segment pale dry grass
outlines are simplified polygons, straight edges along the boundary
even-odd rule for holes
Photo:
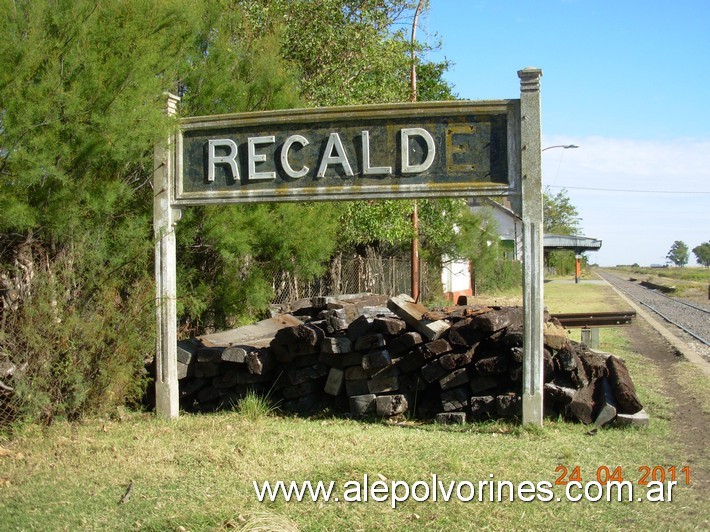
[[[544,303],[550,313],[587,312],[595,312],[620,311],[630,310],[628,304],[614,292],[608,284],[590,284],[582,283],[578,284],[552,281],[544,285]]]
[[[527,429],[512,423],[498,422],[447,427],[408,421],[399,424],[350,420],[328,415],[307,419],[266,414],[253,417],[235,412],[210,415],[184,415],[172,422],[158,420],[147,414],[131,414],[73,424],[58,422],[49,427],[21,426],[13,440],[0,443],[0,522],[6,530],[358,530],[450,530],[506,529],[543,530],[551,528],[595,530],[630,529],[706,529],[710,527],[706,501],[693,486],[678,486],[672,503],[506,502],[403,502],[394,510],[388,502],[257,502],[252,481],[335,481],[341,488],[346,481],[379,478],[413,482],[437,476],[442,480],[495,480],[555,482],[560,465],[570,468],[579,464],[584,481],[594,480],[599,467],[621,467],[627,480],[638,481],[640,466],[684,466],[686,457],[684,442],[671,433],[668,420],[674,411],[673,401],[661,393],[664,375],[641,355],[630,350],[623,329],[614,329],[602,338],[602,348],[621,356],[627,363],[652,422],[648,429],[604,429],[591,436],[583,425],[547,419],[542,429]],[[604,300],[605,296],[589,293],[582,301]],[[129,500],[120,505],[131,481],[133,486]],[[707,383],[694,384],[700,392],[707,392]],[[680,371],[678,378],[690,382],[694,380]],[[576,296],[580,285],[566,285]]]

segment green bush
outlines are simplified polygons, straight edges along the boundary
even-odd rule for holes
[[[144,278],[119,292],[115,283],[109,281],[95,288],[88,297],[73,297],[71,290],[72,269],[63,261],[64,268],[54,273],[43,271],[33,279],[32,293],[18,310],[7,315],[2,333],[2,346],[11,363],[23,370],[16,373],[13,380],[15,391],[11,400],[14,418],[49,423],[56,417],[76,419],[87,413],[105,413],[120,405],[138,403],[142,398],[147,382],[144,366],[154,350],[154,303],[152,279]]]
[[[546,256],[546,265],[553,273],[553,275],[564,276],[574,275],[576,266],[575,252],[567,250],[556,250],[554,251],[550,251]]]
[[[522,263],[518,261],[500,260],[493,261],[492,267],[485,275],[477,280],[477,288],[479,293],[494,294],[522,288]]]

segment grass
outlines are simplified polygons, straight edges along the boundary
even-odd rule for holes
[[[498,529],[541,529],[554,517],[556,526],[604,529],[617,526],[642,527],[652,519],[669,527],[687,524],[680,512],[668,511],[664,504],[526,503],[403,503],[394,511],[385,503],[258,503],[252,488],[252,480],[336,480],[342,486],[347,480],[361,480],[365,476],[409,481],[428,480],[435,472],[442,480],[488,480],[491,473],[501,480],[555,481],[558,465],[581,466],[583,479],[594,479],[598,466],[622,467],[629,479],[638,480],[640,465],[683,465],[681,451],[673,445],[657,445],[669,437],[667,423],[659,419],[650,430],[605,430],[590,438],[582,426],[550,421],[542,430],[530,431],[502,422],[454,430],[430,425],[393,426],[332,419],[263,418],[257,424],[233,413],[216,416],[185,416],[171,424],[137,416],[121,424],[92,422],[76,427],[60,423],[48,430],[30,429],[11,446],[23,455],[2,465],[11,485],[3,487],[4,529],[102,529],[195,530],[227,528],[227,523],[267,516],[306,529],[411,529],[423,527],[465,529],[473,525]],[[690,487],[681,487],[673,504],[701,512],[702,505]],[[118,504],[131,480],[135,484],[127,504]]]
[[[686,267],[680,268],[676,267],[664,268],[620,267],[608,269],[620,275],[636,278],[640,281],[648,281],[663,286],[675,288],[672,296],[692,298],[701,301],[708,301],[708,288],[710,284],[710,268],[696,267]]]
[[[544,284],[544,296],[546,309],[552,314],[578,312],[602,312],[631,310],[629,305],[619,296],[605,285],[584,283],[574,284],[567,282],[553,282]],[[619,341],[618,329],[610,328],[601,328],[600,332],[600,349],[614,352],[615,342]],[[576,341],[581,341],[581,329],[569,329],[569,337]]]
[[[612,269],[620,271],[626,271],[640,275],[650,275],[668,279],[687,281],[693,281],[710,282],[710,268],[698,267],[685,267],[681,268],[677,267],[660,268],[626,267],[618,267]]]
[[[705,496],[695,485],[676,487],[672,503],[606,502],[402,502],[394,509],[386,502],[257,502],[252,481],[334,481],[340,491],[347,481],[369,479],[428,481],[434,473],[442,480],[495,480],[553,482],[559,477],[558,466],[579,467],[584,481],[594,480],[600,466],[621,467],[627,480],[638,481],[640,466],[686,466],[684,442],[670,428],[675,404],[662,393],[664,376],[641,355],[630,350],[623,328],[602,336],[602,348],[624,357],[653,423],[647,429],[604,429],[589,437],[585,426],[547,419],[542,429],[528,429],[512,423],[496,422],[458,426],[445,426],[407,421],[397,424],[374,420],[363,422],[323,414],[309,419],[271,415],[269,404],[245,406],[233,412],[208,415],[183,415],[176,421],[161,421],[148,414],[134,413],[111,419],[92,419],[73,424],[60,421],[49,427],[21,426],[11,441],[0,442],[0,521],[3,530],[232,530],[415,530],[424,529],[445,530],[578,528],[588,530],[629,529],[707,529],[710,524]],[[581,304],[605,302],[610,295],[567,284],[559,288],[546,285],[550,306],[575,298]],[[708,384],[683,369],[678,372],[679,380],[707,397]],[[131,481],[133,486],[128,502],[119,504]],[[604,285],[591,285],[605,293]]]
[[[256,421],[264,417],[274,414],[277,410],[277,406],[273,404],[269,396],[264,396],[250,390],[244,397],[239,400],[236,406],[236,410],[246,419],[252,421]]]
[[[629,310],[629,305],[619,296],[604,285],[583,283],[577,284],[554,282],[544,284],[544,295],[545,305],[550,313],[587,312],[620,311]]]
[[[674,365],[673,372],[676,379],[684,385],[684,389],[692,396],[698,400],[704,414],[710,415],[710,395],[708,392],[708,379],[699,372],[695,365],[685,360],[683,360]]]

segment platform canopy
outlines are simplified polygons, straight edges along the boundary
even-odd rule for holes
[[[601,240],[589,237],[574,235],[563,235],[545,234],[543,238],[543,246],[545,251],[559,249],[573,250],[576,254],[580,254],[586,251],[595,251],[600,249],[602,244]]]

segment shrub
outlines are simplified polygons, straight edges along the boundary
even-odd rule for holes
[[[56,274],[46,270],[37,274],[33,280],[31,293],[17,310],[6,315],[1,338],[3,350],[16,368],[24,368],[13,377],[14,393],[11,399],[12,418],[49,423],[56,417],[76,419],[86,414],[107,412],[119,405],[138,403],[143,395],[147,381],[144,366],[154,350],[154,290],[152,280],[148,277],[138,279],[131,284],[124,283],[122,289],[109,280],[86,293],[77,294],[72,288],[74,271],[63,261]]]
[[[500,260],[495,260],[492,267],[482,278],[477,278],[477,288],[479,293],[486,293],[493,294],[522,288],[522,263],[518,261]]]

